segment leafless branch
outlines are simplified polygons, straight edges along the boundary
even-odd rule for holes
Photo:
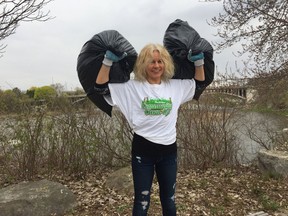
[[[216,49],[220,51],[235,44],[240,42],[242,46],[242,50],[239,51],[238,54],[251,53],[258,68],[260,66],[264,69],[270,68],[273,69],[285,64],[288,59],[288,2],[285,0],[257,0],[253,1],[247,0],[224,0],[223,3],[224,12],[213,18],[209,24],[218,28],[218,35],[223,39],[220,43],[215,43]]]
[[[39,21],[43,22],[47,21],[52,18],[50,15],[50,11],[44,12],[43,10],[44,6],[54,0],[22,0],[18,1],[12,0],[2,0],[0,3],[0,41],[15,33],[16,30],[20,23],[21,22],[26,22]],[[0,45],[0,51],[2,54],[6,46],[4,45]]]

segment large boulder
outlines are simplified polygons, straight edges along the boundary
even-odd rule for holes
[[[66,187],[59,183],[53,182],[46,180],[39,180],[41,181],[29,182],[25,182],[3,188],[0,191],[0,216],[37,216],[64,215],[64,213],[74,208],[77,204],[76,200],[76,196]]]
[[[262,172],[278,175],[280,175],[284,177],[288,177],[288,154],[287,152],[271,150],[260,150],[258,154],[258,163],[260,170],[264,171]]]
[[[114,172],[109,175],[106,181],[106,186],[107,186],[112,189],[113,189],[119,193],[127,194],[132,195],[134,190],[132,172],[130,167],[124,167],[126,168],[122,168]]]

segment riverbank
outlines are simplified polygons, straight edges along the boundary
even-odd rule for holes
[[[257,167],[251,166],[247,167],[242,167],[227,169],[215,168],[204,171],[188,170],[179,172],[177,186],[176,199],[178,215],[193,215],[197,216],[206,215],[222,215],[245,216],[251,213],[263,211],[270,215],[281,216],[288,215],[288,179],[280,178],[275,179],[261,174]],[[132,201],[132,197],[127,194],[121,194],[105,186],[105,182],[110,172],[110,171],[89,174],[84,180],[75,181],[63,178],[57,180],[68,186],[78,197],[78,208],[72,213],[67,214],[64,216],[121,215],[131,215]],[[161,207],[158,195],[158,187],[155,181],[151,197],[150,216],[156,216],[161,215]]]

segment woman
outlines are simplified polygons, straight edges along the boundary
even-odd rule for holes
[[[195,68],[195,74],[194,79],[188,80],[171,79],[174,74],[174,67],[172,58],[166,49],[162,45],[154,44],[147,44],[141,51],[136,61],[134,69],[135,79],[124,83],[108,83],[110,68],[114,62],[118,61],[125,57],[125,52],[120,58],[108,50],[106,53],[102,66],[97,76],[94,91],[99,94],[104,94],[108,103],[119,108],[126,118],[134,133],[132,144],[132,168],[134,187],[134,198],[133,215],[147,215],[150,202],[150,192],[155,171],[159,185],[162,210],[163,215],[176,215],[176,209],[174,196],[175,192],[177,169],[176,123],[178,110],[180,105],[192,99],[194,95],[197,84],[205,79],[204,70],[204,58],[203,53],[193,56],[191,51],[187,56],[188,60],[194,62]]]

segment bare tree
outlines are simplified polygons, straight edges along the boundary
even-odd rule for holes
[[[215,27],[218,27],[218,34],[223,40],[216,44],[216,49],[220,51],[235,44],[240,42],[242,45],[242,49],[237,54],[249,53],[254,60],[259,71],[269,71],[287,68],[288,60],[288,0],[223,0],[224,12],[213,18],[209,24]]]
[[[11,35],[15,33],[16,29],[19,25],[20,22],[43,21],[46,21],[52,18],[50,16],[50,11],[45,12],[41,9],[46,5],[53,0],[1,0],[0,3],[0,41]],[[3,52],[6,46],[0,43],[0,53],[4,53]]]

